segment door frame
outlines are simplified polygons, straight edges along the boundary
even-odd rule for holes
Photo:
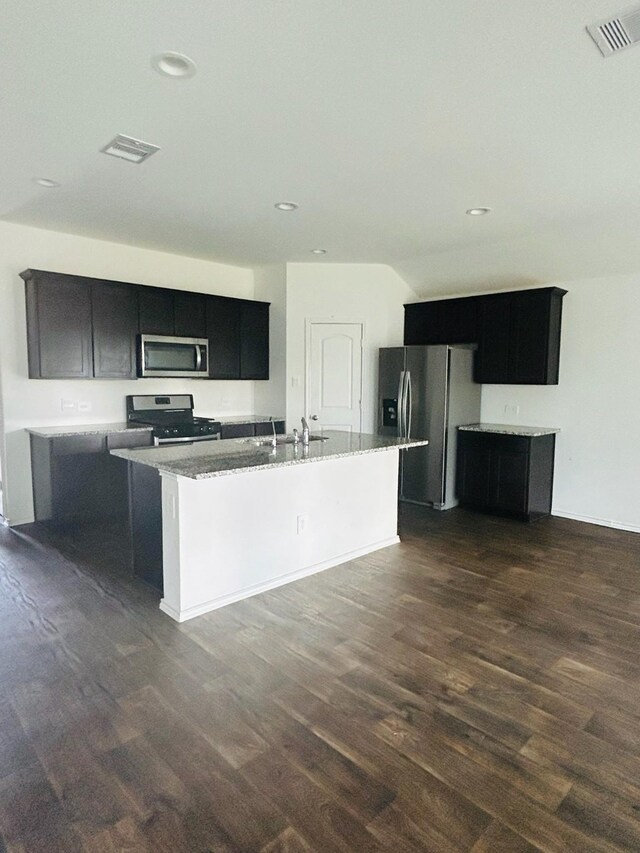
[[[361,362],[359,396],[359,425],[358,432],[362,432],[363,420],[363,404],[365,361],[364,355],[365,351],[365,345],[366,323],[361,319],[339,319],[333,317],[326,319],[317,319],[305,318],[305,363],[304,386],[304,403],[305,417],[309,419],[310,379],[311,353],[311,333],[313,325],[358,325],[361,329],[361,343],[360,352]]]

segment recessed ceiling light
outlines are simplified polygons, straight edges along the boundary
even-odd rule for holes
[[[163,75],[175,78],[188,78],[194,76],[196,69],[195,63],[190,58],[183,54],[175,52],[169,51],[153,57],[151,61],[153,68]]]
[[[279,202],[274,205],[278,210],[287,211],[292,211],[298,209],[298,204],[293,202]]]
[[[466,211],[467,214],[473,216],[479,216],[487,214],[491,212],[491,208],[485,207],[479,207],[475,208],[471,208]]]
[[[328,250],[320,248],[316,248],[316,249],[311,250],[313,254],[320,255],[326,254]]]
[[[34,182],[38,185],[42,187],[49,188],[56,188],[60,186],[60,183],[54,180],[45,178],[34,178]]]

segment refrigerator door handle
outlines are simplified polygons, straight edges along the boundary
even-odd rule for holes
[[[397,396],[398,394],[397,427],[397,436],[400,438],[404,436],[403,412],[404,406],[404,386],[405,372],[403,369],[400,374],[398,389]]]
[[[402,416],[403,424],[402,437],[407,438],[409,430],[408,417],[408,387],[409,371],[404,371],[402,397]]]
[[[410,439],[412,416],[412,388],[410,371],[406,371],[406,390],[405,394],[406,398],[407,413],[405,417],[406,430],[405,435],[406,439]]]

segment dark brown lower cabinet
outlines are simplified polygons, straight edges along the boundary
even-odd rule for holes
[[[118,433],[46,437],[30,435],[35,520],[61,524],[74,524],[126,516],[128,504],[127,468],[125,461],[110,455],[109,450],[124,447],[150,445],[152,440],[150,431],[132,431],[128,433]]]
[[[530,521],[550,514],[552,497],[555,442],[555,434],[527,436],[459,430],[458,435],[457,468],[457,494],[460,505],[496,514]]]
[[[221,429],[221,439],[227,439],[268,435],[272,435],[273,431],[270,420],[266,422],[230,424],[222,424]],[[284,434],[285,430],[285,421],[275,421],[276,434]]]
[[[132,561],[134,574],[144,581],[161,590],[163,589],[162,505],[161,475],[157,469],[137,463],[128,462],[129,476],[129,492],[130,524],[132,540]]]

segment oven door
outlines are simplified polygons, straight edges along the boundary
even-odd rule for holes
[[[208,378],[208,343],[207,339],[185,338],[168,336],[140,335],[138,351],[138,377],[177,377]]]

